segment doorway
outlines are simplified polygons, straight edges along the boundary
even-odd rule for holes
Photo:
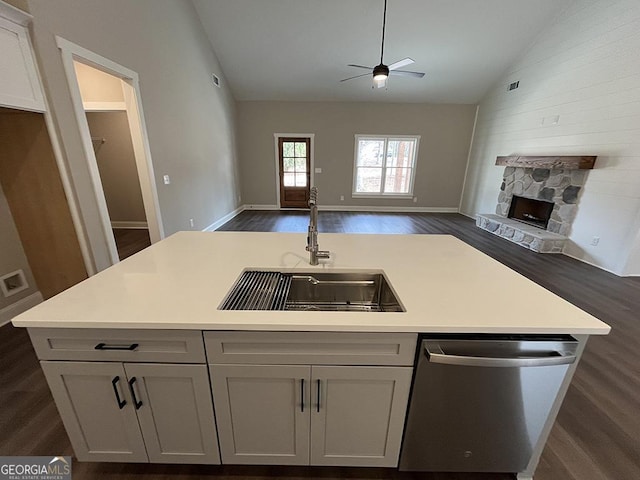
[[[59,37],[55,37],[62,57],[98,207],[103,236],[109,251],[110,264],[96,265],[99,271],[165,237],[164,236],[153,169],[140,97],[139,83],[137,73]]]
[[[312,157],[313,153],[312,136],[296,135],[277,135],[277,156],[279,204],[280,208],[308,208],[309,195],[312,184]]]
[[[125,102],[120,79],[90,66],[76,61],[74,67],[80,90],[97,166],[119,259],[122,260],[151,245],[148,223],[145,210]]]

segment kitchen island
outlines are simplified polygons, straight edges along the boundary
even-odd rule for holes
[[[304,251],[305,234],[180,232],[13,319],[14,326],[28,328],[76,453],[80,460],[203,463],[218,463],[218,434],[223,463],[299,464],[397,466],[418,334],[484,334],[571,335],[579,341],[578,360],[589,335],[608,334],[609,326],[455,238],[447,235],[365,235],[321,234],[322,248],[331,251],[331,257],[312,268]],[[404,312],[228,311],[217,310],[240,275],[246,269],[292,272],[383,272],[404,307]],[[578,362],[570,365],[527,466],[518,472],[520,478],[531,478],[549,431]],[[359,432],[347,431],[351,409],[363,410],[363,419],[384,412],[384,419]],[[188,405],[182,418],[171,410],[178,404]],[[368,408],[358,407],[358,395],[366,395]],[[341,408],[320,408],[333,403]],[[362,441],[361,450],[352,446]]]

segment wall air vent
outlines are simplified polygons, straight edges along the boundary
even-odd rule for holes
[[[519,86],[519,81],[518,81],[511,83],[508,88],[508,91],[511,91],[517,89]]]
[[[27,282],[23,270],[18,270],[7,274],[0,277],[0,289],[5,297],[8,297],[29,288],[29,286]]]
[[[220,78],[214,74],[212,74],[213,84],[219,88],[220,88]]]

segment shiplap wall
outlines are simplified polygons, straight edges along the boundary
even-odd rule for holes
[[[640,274],[640,239],[637,235],[640,228],[640,0],[576,0],[540,34],[534,44],[488,93],[481,102],[460,210],[465,214],[494,213],[504,167],[494,166],[497,155],[524,154],[555,154],[598,155],[595,169],[590,171],[579,201],[579,208],[565,253],[618,274]],[[520,81],[519,89],[507,92],[508,84]],[[598,246],[591,246],[592,238],[601,237]]]

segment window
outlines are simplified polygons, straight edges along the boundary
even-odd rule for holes
[[[418,152],[419,136],[374,136],[356,135],[353,196],[385,196],[408,197],[413,195],[413,189],[415,166],[415,161]]]

